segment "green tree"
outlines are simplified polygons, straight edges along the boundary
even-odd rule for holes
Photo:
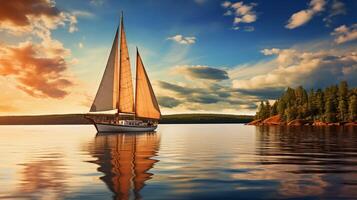
[[[279,99],[278,102],[277,109],[278,113],[282,119],[285,119],[285,114],[286,104],[284,100],[283,99]]]
[[[285,110],[285,113],[287,121],[290,121],[296,119],[297,115],[297,108],[293,106],[290,107]]]
[[[337,100],[336,101],[338,89],[337,86],[332,86],[325,89],[325,96],[324,94],[325,100],[325,118],[324,118],[326,122],[336,122]]]
[[[349,99],[349,104],[348,108],[349,112],[348,111],[349,115],[349,120],[352,121],[356,121],[357,119],[357,96],[356,94],[352,94]]]
[[[272,106],[270,104],[267,100],[261,102],[255,117],[262,120],[274,115],[279,114],[283,120],[290,121],[296,119],[321,120],[327,122],[346,121],[355,121],[357,117],[357,88],[349,89],[346,81],[342,81],[338,86],[334,85],[327,87],[323,90],[319,89],[315,91],[311,89],[308,94],[305,89],[301,85],[295,89],[288,87],[283,93],[280,98],[276,100]]]
[[[273,116],[278,114],[278,108],[277,110],[278,105],[278,101],[279,100],[275,101],[272,107],[271,106],[270,116]]]
[[[264,113],[264,109],[265,109],[264,103],[262,100],[258,108],[258,112],[256,114],[256,119],[263,119],[264,115],[263,117]]]
[[[270,115],[271,110],[271,106],[268,100],[266,100],[265,103],[264,118],[265,119],[269,117]]]
[[[338,120],[340,121],[344,121],[348,120],[348,86],[346,81],[342,81],[339,86],[338,93]]]
[[[314,100],[314,102],[316,106],[316,119],[323,120],[323,116],[325,112],[325,102],[324,98],[325,99],[323,91],[320,89],[319,88],[316,92]]]
[[[311,89],[308,95],[308,103],[307,101],[308,107],[307,116],[310,116],[307,118],[314,119],[315,119],[315,115],[316,116],[318,111],[317,108],[315,96],[316,96],[314,91],[315,90]]]

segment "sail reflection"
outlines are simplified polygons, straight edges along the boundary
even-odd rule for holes
[[[129,134],[99,134],[97,135],[93,144],[90,148],[91,155],[97,159],[93,162],[99,165],[98,171],[99,171],[105,174],[100,178],[114,194],[113,199],[128,199],[133,196],[136,199],[141,199],[140,190],[145,186],[145,182],[153,176],[149,171],[158,160],[152,158],[157,154],[159,148],[160,138],[158,134],[154,133],[145,133],[135,134],[131,133]]]

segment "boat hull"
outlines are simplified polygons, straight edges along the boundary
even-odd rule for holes
[[[151,127],[144,126],[130,126],[120,125],[108,124],[98,123],[94,123],[95,126],[98,132],[136,132],[149,132],[153,131],[158,127],[156,126],[149,126]]]

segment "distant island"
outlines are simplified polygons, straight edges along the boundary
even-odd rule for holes
[[[357,126],[357,88],[348,88],[348,85],[346,81],[342,81],[339,85],[333,85],[324,89],[311,90],[308,92],[301,86],[294,89],[292,88],[287,88],[280,98],[275,101],[273,105],[270,105],[269,101],[262,101],[255,116],[255,120],[249,123],[249,125],[288,125],[292,126],[309,125],[317,126],[334,125],[348,125]]]
[[[88,120],[84,118],[85,114],[61,114],[59,115],[43,115],[21,116],[0,116],[0,125],[44,125],[79,124],[91,124]],[[161,124],[189,124],[212,123],[246,123],[250,122],[254,120],[254,116],[250,115],[239,115],[217,114],[174,114],[172,115],[163,115],[160,121]]]

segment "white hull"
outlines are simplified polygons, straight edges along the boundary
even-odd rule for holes
[[[108,124],[96,123],[94,124],[98,132],[149,132],[153,131],[158,127],[156,126],[149,126],[151,127],[143,126],[130,126],[120,125]]]

